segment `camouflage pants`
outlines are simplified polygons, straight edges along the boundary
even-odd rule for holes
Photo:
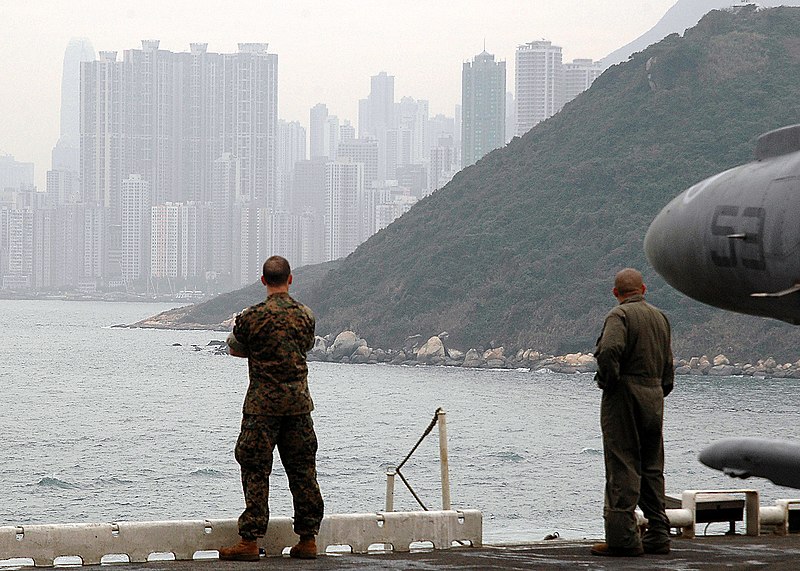
[[[235,449],[235,457],[241,468],[241,475],[246,507],[238,521],[239,535],[247,540],[262,537],[266,534],[269,518],[269,477],[272,471],[273,451],[277,446],[288,480],[293,499],[294,513],[294,531],[299,535],[317,535],[324,511],[324,504],[317,481],[315,456],[317,449],[317,442],[312,419],[310,414],[286,416],[272,416],[244,415],[241,430]]]
[[[625,548],[637,548],[643,544],[653,547],[669,545],[669,523],[665,510],[663,432],[663,392],[659,380],[622,378],[617,386],[603,391],[601,406],[601,424],[603,439],[606,479],[604,518],[607,543],[612,547]],[[640,538],[634,511],[638,504],[648,521],[648,528],[644,537]]]

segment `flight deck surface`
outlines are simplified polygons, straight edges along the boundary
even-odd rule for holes
[[[316,560],[306,561],[291,559],[285,556],[264,557],[258,562],[228,562],[211,559],[188,561],[153,561],[144,563],[112,565],[121,571],[200,571],[265,569],[276,570],[329,570],[344,571],[368,569],[424,570],[445,569],[476,570],[584,569],[608,570],[684,570],[688,569],[707,571],[742,569],[796,570],[800,565],[800,533],[786,536],[763,535],[758,537],[738,536],[713,536],[691,539],[673,538],[670,555],[648,555],[632,558],[618,558],[594,556],[588,553],[593,541],[560,539],[521,545],[486,545],[479,548],[461,547],[444,550],[366,554],[343,553],[320,555]],[[85,566],[78,569],[100,569],[100,566]]]

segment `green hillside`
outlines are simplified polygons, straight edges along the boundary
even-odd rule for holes
[[[606,311],[616,302],[610,293],[614,273],[625,265],[643,268],[651,301],[666,310],[674,323],[676,352],[681,356],[722,353],[741,361],[771,354],[782,361],[800,358],[800,330],[775,321],[731,314],[690,301],[665,284],[646,263],[641,241],[651,220],[673,196],[703,178],[751,159],[758,134],[800,121],[800,8],[777,8],[758,12],[712,12],[682,37],[674,35],[606,71],[592,86],[557,115],[458,174],[449,185],[428,197],[304,289],[302,299],[317,313],[319,335],[351,328],[375,347],[397,347],[410,334],[430,335],[448,330],[452,347],[465,348],[501,345],[559,354],[592,349]]]

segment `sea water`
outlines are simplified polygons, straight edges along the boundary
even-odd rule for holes
[[[131,323],[171,307],[163,304],[52,301],[0,301],[0,383],[0,437],[2,441],[0,525],[222,518],[236,518],[244,506],[238,468],[233,456],[247,381],[246,361],[215,353],[208,342],[225,338],[221,332],[144,330],[111,327]],[[487,542],[536,540],[556,531],[563,537],[602,537],[603,458],[599,420],[600,393],[590,375],[501,370],[310,363],[309,383],[316,406],[314,418],[319,440],[318,472],[328,514],[378,512],[385,508],[386,468],[397,465],[414,446],[440,406],[446,411],[452,505],[456,509],[480,509],[484,516],[484,537]],[[765,480],[735,481],[698,463],[697,454],[705,445],[727,436],[752,436],[799,439],[800,380],[678,376],[674,392],[665,403],[666,492],[678,495],[684,489],[758,488],[766,505],[778,498],[797,497],[799,491],[775,486]],[[438,429],[434,429],[404,467],[402,472],[428,509],[441,509]],[[291,500],[278,456],[270,485],[272,515],[291,516]],[[423,509],[397,478],[395,510]]]

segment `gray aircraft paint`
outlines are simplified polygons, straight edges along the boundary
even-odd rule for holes
[[[707,466],[719,470],[732,477],[747,478],[753,476],[766,478],[778,485],[800,489],[800,445],[792,442],[757,438],[729,438],[717,442],[702,450],[698,459]]]
[[[742,313],[775,318],[794,324],[800,324],[800,265],[800,125],[794,125],[761,135],[756,150],[756,160],[713,176],[691,187],[672,200],[651,223],[644,240],[645,252],[650,263],[669,284],[688,296],[710,305]]]

